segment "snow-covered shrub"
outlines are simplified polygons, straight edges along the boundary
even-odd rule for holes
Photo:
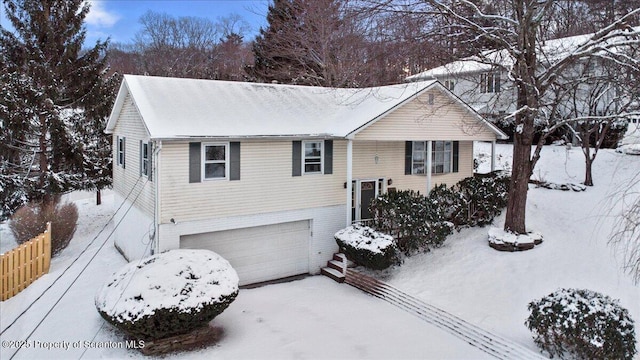
[[[373,230],[372,228],[358,224],[355,224],[337,232],[334,236],[338,245],[348,258],[358,264],[374,270],[382,270],[399,263],[398,249],[392,236]]]
[[[60,203],[59,197],[50,202],[44,203],[30,203],[18,209],[11,219],[9,226],[17,242],[21,244],[37,236],[45,231],[47,222],[51,222],[51,254],[54,256],[67,247],[75,232],[78,218],[78,211],[77,206],[73,203]]]
[[[635,342],[634,324],[626,309],[620,307],[618,303],[607,296],[590,290],[568,289],[561,289],[541,299],[530,303],[527,308],[532,312],[524,324],[533,332],[535,344],[552,356],[586,359],[632,359],[636,353]]]
[[[490,227],[488,233],[488,238],[489,246],[500,251],[508,251],[512,252],[517,251],[523,251],[532,249],[543,242],[543,237],[541,233],[533,231],[523,234],[518,234],[496,227]]]
[[[186,333],[205,325],[225,310],[235,299],[238,293],[238,276],[227,260],[212,251],[179,249],[146,258],[139,262],[133,262],[120,269],[99,290],[94,300],[98,311],[105,320],[137,339],[153,340]]]
[[[452,233],[453,224],[449,223],[437,202],[425,197],[418,192],[407,190],[386,193],[373,200],[369,208],[374,216],[373,228],[381,232],[392,235],[397,242],[398,248],[404,253],[409,255],[417,251],[427,251],[432,248],[440,246],[448,235]]]

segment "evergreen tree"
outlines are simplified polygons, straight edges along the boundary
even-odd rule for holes
[[[101,152],[84,153],[95,149],[88,145],[85,149],[83,142],[92,139],[96,139],[111,103],[113,80],[106,77],[105,53],[108,43],[98,41],[91,49],[83,50],[85,35],[84,20],[89,10],[89,4],[81,0],[3,0],[5,13],[16,32],[0,27],[0,64],[4,70],[1,76],[3,94],[0,98],[0,125],[2,129],[0,153],[0,200],[4,205],[0,217],[6,217],[18,206],[28,200],[50,200],[53,195],[75,189],[106,186],[104,179],[94,183],[91,179],[103,177],[94,169],[84,169],[88,163],[97,164],[96,160],[109,154],[107,142],[95,146]],[[109,161],[104,159],[98,166],[104,166]]]

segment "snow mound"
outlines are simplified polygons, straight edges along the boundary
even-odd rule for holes
[[[148,257],[139,263],[130,263],[118,271],[99,290],[95,298],[95,304],[100,312],[120,322],[134,322],[146,316],[154,315],[159,309],[170,309],[175,312],[183,312],[190,313],[201,309],[207,305],[221,301],[237,294],[239,278],[236,272],[226,260],[214,252],[206,250],[196,250],[178,249]]]
[[[640,155],[640,143],[636,143],[632,144],[626,144],[621,146],[616,149],[616,152],[629,155]]]
[[[488,237],[489,245],[496,250],[505,251],[519,251],[532,249],[536,245],[542,244],[543,238],[542,234],[538,232],[529,232],[526,234],[516,234],[497,227],[491,227],[488,232]]]

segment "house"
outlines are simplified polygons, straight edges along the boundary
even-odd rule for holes
[[[332,234],[354,221],[369,218],[368,203],[379,194],[397,189],[412,189],[425,192],[437,183],[451,184],[473,174],[473,141],[492,141],[505,136],[435,80],[364,89],[344,89],[125,75],[106,129],[113,137],[114,160],[113,185],[117,206],[115,220],[115,244],[128,260],[176,248],[208,248],[227,258],[238,272],[243,285],[300,274],[316,274],[337,249]]]
[[[491,122],[506,127],[502,120],[516,112],[517,89],[514,81],[510,78],[509,69],[513,68],[515,61],[506,50],[488,50],[478,56],[474,56],[456,61],[407,77],[407,82],[438,80],[448,89]],[[565,98],[560,98],[557,114],[562,117],[576,116],[576,111],[582,116],[597,116],[605,112],[618,111],[621,102],[629,104],[633,99],[625,97],[620,90],[610,83],[606,87],[603,85],[607,65],[603,64],[599,59],[593,58],[589,60],[577,60],[575,64],[562,71],[555,80],[561,85],[578,80],[581,84],[575,93],[558,91]],[[594,34],[586,34],[543,41],[539,45],[537,54],[545,68],[575,53],[580,47],[590,43]],[[602,52],[613,52],[624,51],[626,45],[610,46]],[[548,102],[548,96],[557,96],[550,90],[542,102]],[[640,27],[634,27],[633,32],[640,32]],[[541,73],[546,70],[541,68]]]

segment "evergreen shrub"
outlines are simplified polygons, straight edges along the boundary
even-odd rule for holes
[[[342,252],[351,260],[358,264],[374,270],[382,270],[396,264],[400,263],[398,248],[394,239],[390,236],[374,230],[372,228],[358,224],[355,224],[337,232],[334,237]]]
[[[621,307],[618,303],[607,296],[590,290],[574,289],[561,289],[537,301],[532,302],[527,306],[531,313],[525,324],[533,333],[535,343],[543,350],[549,353],[552,357],[586,359],[632,359],[636,353],[635,343],[634,322],[630,317],[627,310]]]

